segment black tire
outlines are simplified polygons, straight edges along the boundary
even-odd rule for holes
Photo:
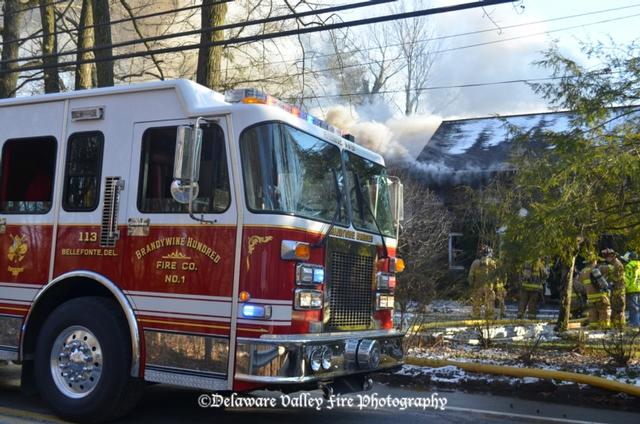
[[[68,301],[56,308],[47,319],[38,336],[34,363],[37,387],[43,398],[56,413],[67,420],[86,423],[95,423],[113,420],[126,414],[135,406],[142,393],[142,380],[130,377],[131,355],[131,344],[128,326],[118,305],[110,299],[99,297],[83,297]],[[54,377],[54,372],[66,371],[59,368],[58,352],[61,346],[71,346],[60,339],[63,335],[72,334],[74,339],[78,327],[88,330],[93,337],[80,348],[90,348],[92,339],[99,348],[100,355],[94,359],[87,349],[86,355],[67,360],[73,367],[82,366],[84,359],[94,371],[81,375],[82,379],[69,384],[69,393],[64,383],[69,381],[62,372]],[[90,390],[81,385],[82,380],[93,386]],[[73,389],[80,391],[74,399]],[[54,357],[52,351],[55,347],[56,352]]]

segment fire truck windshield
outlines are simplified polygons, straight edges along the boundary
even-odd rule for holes
[[[380,232],[388,236],[395,236],[388,191],[386,171],[383,166],[349,152],[343,155],[347,175],[345,181],[339,147],[282,123],[265,123],[248,128],[241,134],[240,143],[246,196],[249,209],[258,213],[281,213],[294,215],[345,226],[349,224],[347,209],[347,199],[338,202],[339,196],[347,196],[351,204],[352,220],[355,228],[376,234]],[[346,184],[346,191],[338,188]]]
[[[294,128],[280,123],[269,123],[251,127],[243,132],[240,140],[245,189],[248,206],[253,212],[284,213],[329,222],[335,220],[335,224],[348,225],[348,218],[345,200],[338,202],[338,185],[344,180],[338,147]]]
[[[388,188],[386,170],[383,166],[349,152],[344,154],[346,165],[348,186],[347,190],[351,202],[354,228],[376,233],[381,232],[387,236],[395,236],[390,199]]]

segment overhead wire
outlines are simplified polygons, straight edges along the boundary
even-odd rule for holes
[[[446,49],[432,51],[430,54],[438,54],[498,43],[505,42],[547,34],[551,32],[557,32],[594,25],[621,19],[625,19],[640,16],[640,12],[639,14],[625,16],[603,21],[599,21],[573,26],[566,27],[539,33],[535,33],[514,37],[473,44],[454,47]],[[393,61],[393,58],[384,60],[346,64],[341,66],[314,70],[307,70],[297,73],[289,73],[286,77],[295,77],[305,75],[311,75],[320,74],[352,68],[377,64],[382,64]],[[436,89],[455,88],[464,88],[481,86],[484,83],[475,83],[471,84],[464,84],[453,86],[443,86],[428,88],[424,90]],[[529,81],[533,81],[538,79],[518,79],[506,81],[485,83],[486,85],[525,83]],[[339,95],[330,95],[326,97],[345,97],[372,94],[377,93],[368,93],[363,92],[359,93],[351,93],[343,96]],[[247,82],[260,82],[257,80],[253,81],[244,81]],[[385,94],[388,92],[380,92],[380,94]],[[396,92],[404,92],[404,90],[400,90]],[[230,69],[239,69],[235,67]],[[392,90],[387,93],[392,93]]]
[[[341,51],[340,54],[355,54],[361,52],[375,50],[382,48],[397,47],[408,44],[416,44],[474,35],[490,32],[494,32],[496,28],[485,29],[445,35],[416,40],[411,41],[407,43],[393,43],[377,46],[352,50]],[[534,21],[500,27],[504,30],[536,25],[587,16],[640,7],[640,3],[637,4],[615,8],[606,9],[578,14],[568,15],[542,20]],[[301,61],[298,59],[289,59],[291,60],[270,61],[269,64],[274,64],[287,63],[296,64]],[[319,58],[335,56],[335,53],[319,54],[310,55],[309,59],[313,60]],[[583,24],[579,26],[588,26],[601,23],[600,21],[591,23]],[[570,27],[553,30],[557,32],[575,28],[575,27]],[[232,69],[243,69],[248,68],[251,66],[236,66]],[[621,19],[638,16],[636,15],[629,15],[618,18]],[[533,35],[524,35],[523,38],[540,34],[537,33]]]
[[[160,16],[177,13],[190,10],[199,9],[203,6],[201,4],[194,5],[177,8],[131,17],[114,20],[108,22],[93,24],[82,28],[82,30],[98,28],[98,27],[111,26],[124,23],[137,21]],[[31,35],[31,36],[20,38],[3,43],[5,45],[16,43],[20,43],[42,37],[42,35]],[[76,33],[80,31],[80,29],[70,31],[68,30],[61,30],[51,33],[51,35],[65,35],[71,33]],[[234,0],[217,0],[211,3],[212,6],[231,2]]]
[[[513,79],[509,80],[462,84],[446,85],[430,86],[414,88],[413,91],[426,91],[448,89],[481,87],[499,85],[522,83],[530,83],[555,80],[561,79],[565,77],[543,77],[541,78]],[[390,89],[386,90],[381,90],[374,93],[366,92],[345,93],[324,95],[306,96],[294,97],[298,100],[308,100],[330,98],[352,97],[376,95],[405,93],[405,90],[401,89]],[[292,96],[287,99],[294,99]]]
[[[340,11],[354,9],[392,2],[396,0],[369,0],[359,2],[303,12],[281,15],[242,22],[222,25],[175,33],[135,39],[107,45],[100,45],[89,48],[60,52],[54,54],[25,57],[2,61],[0,63],[5,64],[60,57],[111,49],[167,39],[178,38],[205,33],[245,27],[250,26],[302,18]],[[253,39],[259,41],[260,37],[275,38],[285,36],[280,32],[275,33],[231,39],[221,41],[211,42],[205,46],[237,44]],[[201,43],[183,46],[179,46],[162,49],[150,50],[146,52],[137,52],[131,57],[144,56],[148,54],[154,54],[170,52],[163,50],[172,49],[176,51],[181,51],[201,48]],[[115,60],[128,57],[115,57],[102,59],[106,60]],[[304,29],[291,30],[289,35],[295,35],[295,31],[303,31]],[[513,0],[489,0],[493,1],[515,1]],[[70,64],[76,64],[72,62],[64,62]]]
[[[440,50],[432,53],[442,53],[474,47],[508,41],[562,31],[623,19],[640,16],[640,14],[636,14],[604,20],[537,33],[469,45]],[[508,84],[525,83],[557,79],[561,77],[549,78],[518,79],[510,80],[450,85],[421,87],[414,89],[418,91],[477,87]],[[405,90],[385,90],[375,93],[369,93],[365,92],[310,96],[304,96],[297,99],[315,99],[326,98],[349,97],[368,95],[401,93]],[[584,16],[630,8],[640,6],[640,5],[632,5],[624,7],[608,9],[561,17],[553,18],[547,20],[509,26],[502,28],[509,28],[530,25],[542,22],[558,21],[558,20]],[[330,68],[319,70],[314,70],[304,71],[308,74],[315,74],[338,70],[354,65],[347,65],[339,68]],[[437,38],[446,38],[481,32],[485,32],[488,30],[481,30],[468,33],[456,34],[448,36],[434,37]],[[65,62],[56,65],[61,66],[68,66],[74,64]],[[145,56],[154,52],[142,52],[141,56]],[[42,67],[35,66],[31,69],[41,69]],[[11,70],[15,73],[23,69]],[[93,62],[94,60],[82,61],[84,62]],[[366,63],[358,65],[368,65]],[[297,75],[288,75],[294,77]],[[117,59],[118,55],[113,58]]]
[[[18,15],[19,14],[28,11],[38,9],[42,6],[39,3],[38,5],[32,6],[27,7],[15,10],[9,13],[0,14],[1,18]],[[49,6],[74,1],[72,0],[56,0],[56,1],[45,3],[44,6]]]
[[[290,36],[294,35],[311,33],[354,26],[358,26],[400,19],[405,19],[480,7],[480,4],[485,5],[508,3],[516,0],[485,0],[481,3],[475,2],[425,9],[409,12],[392,14],[375,17],[322,25],[322,26],[307,27],[271,33],[240,37],[230,39],[163,48],[136,52],[132,52],[101,58],[95,58],[58,63],[54,64],[25,66],[2,72],[18,72],[30,70],[78,65],[84,63],[90,63],[123,59],[146,56],[153,54],[171,53],[208,47],[221,46],[253,42]],[[81,49],[70,52],[65,52],[58,55],[76,54],[83,51],[95,51],[95,49]],[[26,58],[32,61],[54,55],[41,56]],[[0,63],[10,63],[16,61],[5,61]],[[110,46],[102,46],[104,50]],[[372,0],[364,3],[373,3]],[[144,40],[136,40],[144,43]]]

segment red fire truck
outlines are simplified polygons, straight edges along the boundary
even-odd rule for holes
[[[22,385],[36,389],[59,415],[72,420],[101,421],[123,414],[135,404],[144,380],[212,391],[243,391],[266,387],[290,391],[313,388],[367,389],[371,372],[398,367],[403,362],[402,334],[393,327],[393,306],[396,275],[405,265],[397,256],[397,224],[401,216],[402,183],[386,175],[383,158],[347,139],[325,122],[253,89],[233,90],[224,96],[184,79],[13,99],[0,101],[0,359],[22,363]]]

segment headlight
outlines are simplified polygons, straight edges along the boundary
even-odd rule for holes
[[[316,372],[320,370],[322,366],[322,352],[321,348],[314,348],[309,356],[309,363],[310,367],[313,372]]]
[[[385,309],[393,309],[394,307],[394,297],[393,295],[383,294],[378,293],[377,295],[376,293],[376,309],[380,310]]]
[[[332,363],[332,349],[327,346],[326,345],[323,349],[322,356],[322,360],[321,364],[324,371],[325,370],[326,371],[331,369]]]
[[[321,309],[323,304],[323,297],[322,292],[318,290],[304,289],[295,289],[295,299],[294,308],[298,310],[302,310]]]
[[[307,354],[309,366],[313,372],[317,372],[321,370],[327,371],[331,369],[332,365],[332,349],[328,346],[315,346],[307,349]]]
[[[296,267],[296,282],[298,285],[305,284],[322,284],[324,281],[324,267],[318,265],[302,264],[298,264]]]

